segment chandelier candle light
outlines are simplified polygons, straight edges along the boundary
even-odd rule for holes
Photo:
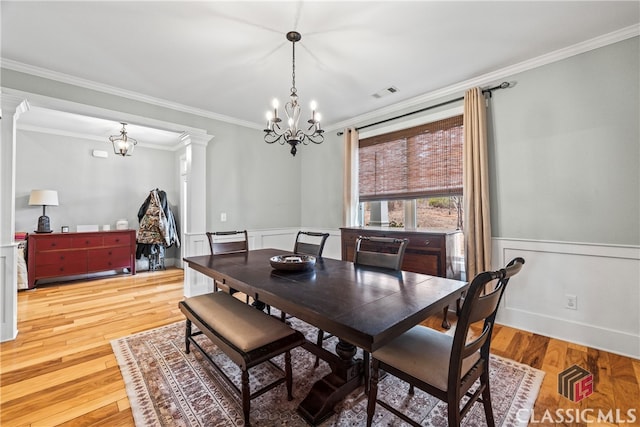
[[[119,135],[114,135],[109,137],[109,140],[112,142],[115,154],[123,156],[131,156],[134,150],[135,145],[137,144],[137,140],[134,139],[127,136],[127,133],[125,127],[128,124],[121,122],[122,128]]]
[[[292,85],[290,97],[290,101],[285,104],[284,110],[288,119],[286,129],[280,126],[282,120],[278,115],[278,110],[279,104],[276,98],[273,102],[273,111],[267,112],[267,128],[264,130],[265,134],[264,141],[270,144],[278,142],[282,145],[286,143],[291,146],[291,154],[295,157],[297,150],[297,146],[302,143],[306,145],[310,142],[321,144],[324,140],[323,131],[320,127],[320,114],[316,112],[316,106],[315,102],[311,102],[311,108],[312,112],[311,117],[307,122],[310,126],[306,129],[299,129],[300,108],[298,101],[297,90],[295,86],[295,43],[301,40],[301,34],[295,31],[291,31],[286,34],[286,38],[292,43]]]

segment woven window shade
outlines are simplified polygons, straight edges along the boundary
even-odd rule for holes
[[[359,145],[359,196],[361,201],[421,198],[462,194],[462,169],[463,116],[460,115],[435,122],[360,140]]]

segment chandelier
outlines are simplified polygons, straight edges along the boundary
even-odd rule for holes
[[[119,135],[114,135],[109,137],[109,140],[112,142],[115,155],[127,156],[131,156],[134,150],[135,145],[137,144],[137,140],[134,139],[127,136],[127,133],[125,127],[128,124],[121,122],[122,128]]]
[[[315,101],[311,103],[311,109],[312,111],[311,118],[306,122],[310,125],[304,129],[299,128],[300,110],[298,99],[297,90],[295,86],[295,43],[301,40],[301,34],[295,31],[291,31],[286,34],[286,38],[292,43],[292,84],[290,96],[290,101],[285,104],[284,109],[287,119],[287,123],[286,127],[281,127],[282,120],[278,115],[278,110],[279,104],[276,98],[273,102],[273,111],[267,112],[267,128],[264,129],[265,135],[264,139],[269,145],[278,142],[282,145],[286,143],[291,146],[291,154],[295,157],[297,150],[297,146],[302,143],[306,145],[310,142],[321,144],[324,140],[323,131],[320,127],[320,114],[315,111],[316,107]]]

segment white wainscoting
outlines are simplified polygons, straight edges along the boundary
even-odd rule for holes
[[[497,317],[498,323],[544,335],[640,359],[640,247],[505,239],[493,239],[493,263],[496,268],[503,266],[514,257],[520,256],[525,259],[525,265],[520,274],[510,281]],[[567,294],[577,297],[577,310],[566,308]]]
[[[292,252],[297,232],[301,230],[306,231],[327,232],[331,235],[326,242],[323,257],[341,259],[340,229],[279,228],[276,229],[248,230],[249,249],[273,248],[280,249],[284,252]],[[189,268],[185,268],[184,277],[184,295],[189,297],[214,291],[212,279]],[[200,234],[189,234],[185,235],[184,249],[183,253],[185,257],[211,254],[206,234]]]
[[[0,247],[0,318],[1,322],[0,339],[1,342],[12,340],[16,338],[18,332],[17,327],[17,274],[16,270],[17,260],[17,243]]]

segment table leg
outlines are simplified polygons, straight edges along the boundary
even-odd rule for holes
[[[443,319],[442,324],[441,326],[445,329],[450,329],[451,326],[449,321],[448,320],[448,312],[449,306],[447,305],[443,310]]]
[[[340,340],[336,345],[336,353],[338,357],[330,363],[332,371],[314,384],[309,393],[298,407],[298,411],[309,424],[313,425],[317,425],[333,414],[333,408],[335,404],[342,400],[351,392],[361,385],[363,373],[363,365],[361,359],[354,359],[356,352],[356,347],[350,343]]]

